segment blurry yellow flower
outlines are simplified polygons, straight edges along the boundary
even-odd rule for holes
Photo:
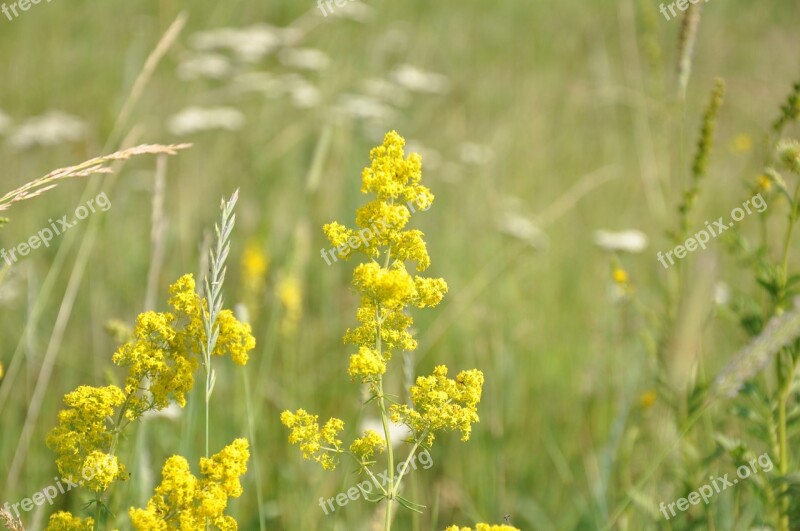
[[[278,297],[283,307],[283,318],[281,322],[281,329],[284,334],[289,335],[294,333],[302,316],[302,287],[298,278],[291,275],[285,275],[279,281],[276,289]]]
[[[2,363],[0,361],[0,379],[1,381],[4,375],[4,368]]]
[[[640,399],[640,403],[641,407],[646,409],[652,407],[656,401],[658,396],[656,390],[649,390],[641,395]]]
[[[627,272],[623,269],[618,267],[613,270],[612,275],[613,281],[617,284],[623,284],[627,283],[629,278]]]
[[[752,140],[750,136],[742,133],[735,136],[731,142],[731,149],[735,152],[742,153],[750,151],[752,147]]]
[[[261,292],[263,288],[264,282],[269,266],[269,259],[262,247],[255,240],[251,240],[247,243],[241,258],[241,274],[243,286],[246,293],[251,296],[255,296]]]
[[[769,176],[765,174],[761,174],[758,178],[758,183],[757,185],[759,189],[768,192],[772,189],[772,181]]]

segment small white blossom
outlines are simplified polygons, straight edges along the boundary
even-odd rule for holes
[[[648,246],[648,239],[646,235],[640,231],[636,230],[628,230],[613,232],[614,231],[596,230],[594,236],[594,241],[597,246],[608,251],[618,251],[632,253],[640,253]]]
[[[87,128],[84,122],[78,118],[60,111],[49,111],[43,115],[30,118],[13,130],[8,141],[14,149],[26,149],[37,145],[42,146],[51,146],[63,143],[79,141],[84,137]]]
[[[190,107],[181,111],[169,120],[168,129],[175,135],[182,136],[204,131],[219,129],[234,131],[241,129],[245,123],[245,117],[239,110],[229,107],[213,107],[209,108]]]

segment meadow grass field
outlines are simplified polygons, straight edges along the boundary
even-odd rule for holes
[[[206,525],[178,522],[179,507],[132,525],[129,508],[147,508],[169,458],[182,455],[206,493],[225,491],[226,513],[244,530],[441,530],[451,526],[527,530],[640,529],[800,529],[797,379],[800,321],[792,303],[799,286],[797,241],[800,115],[800,4],[785,0],[709,0],[667,21],[655,0],[351,2],[322,11],[312,2],[48,2],[0,15],[0,154],[2,161],[0,256],[0,500],[8,529],[202,529]],[[356,210],[375,197],[362,194],[362,170],[390,130],[405,138],[405,154],[421,154],[423,184],[436,197],[431,207],[413,212],[408,228],[422,230],[431,265],[423,275],[446,280],[448,292],[435,308],[407,309],[425,298],[420,287],[399,306],[359,283],[359,263],[395,268],[362,255],[333,259],[323,226],[334,221],[356,228]],[[372,503],[345,493],[368,478],[349,457],[321,449],[307,461],[289,440],[285,410],[344,420],[342,449],[369,427],[385,439],[379,404],[411,404],[409,389],[442,364],[455,375],[478,368],[483,389],[467,442],[445,413],[471,414],[469,376],[452,383],[445,405],[436,402],[413,432],[423,452],[435,417],[446,425],[396,492],[424,508],[417,514],[394,499]],[[353,346],[342,341],[368,291],[380,312],[412,315],[416,350],[396,349],[383,375],[353,376]],[[145,311],[176,313],[195,373],[185,393],[153,388],[185,385],[186,372],[147,369],[135,351],[161,329],[134,325]],[[61,491],[59,482],[82,455],[74,441],[96,437],[93,444],[126,466],[105,484]],[[656,256],[679,246],[756,195],[762,199],[733,227],[665,268]],[[55,170],[131,148],[135,151],[63,171],[36,196],[3,196]],[[217,477],[198,464],[241,438],[250,445],[245,474],[235,450],[219,459]],[[127,395],[84,396],[81,407],[63,402],[79,386],[120,386]],[[213,232],[238,189],[233,231]],[[231,356],[216,357],[209,325],[219,327]],[[225,281],[205,290],[202,279],[219,274],[226,257]],[[189,272],[196,278],[195,290],[169,287]],[[375,453],[374,474],[386,470],[388,451]],[[78,407],[85,417],[59,422],[59,412]],[[125,386],[138,366],[138,399]],[[18,246],[56,231],[46,245]],[[408,454],[408,445],[397,444],[393,464]],[[84,519],[49,520],[59,510]],[[33,494],[60,491],[40,504]],[[214,521],[212,528],[231,529],[231,520]]]

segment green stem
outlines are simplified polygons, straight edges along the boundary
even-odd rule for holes
[[[779,471],[783,479],[787,476],[789,470],[788,461],[787,426],[787,420],[786,409],[788,397],[788,390],[781,389],[778,404],[778,430],[779,456]],[[780,498],[780,511],[781,515],[778,527],[778,531],[789,531],[789,501],[786,483],[781,487]]]
[[[428,432],[429,431],[425,430],[415,443],[411,450],[402,467],[401,472],[394,486],[394,490],[392,493],[392,497],[396,497],[398,493],[400,484],[401,484],[403,478],[407,472],[409,468],[409,464],[423,440],[427,437]]]

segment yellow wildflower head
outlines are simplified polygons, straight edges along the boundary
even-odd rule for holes
[[[384,374],[386,370],[386,364],[382,356],[373,348],[363,346],[359,348],[358,353],[351,356],[348,372],[350,376],[363,382],[368,382],[373,380],[377,376]]]
[[[95,491],[104,491],[113,480],[123,478],[125,469],[116,460],[106,453],[112,439],[109,420],[117,414],[117,410],[125,401],[125,396],[121,389],[111,386],[99,388],[87,386],[82,386],[64,397],[64,401],[68,408],[59,412],[57,426],[49,432],[46,442],[48,447],[59,455],[55,461],[62,477],[71,478],[75,481],[83,481],[86,487]]]
[[[484,377],[481,371],[475,369],[460,372],[454,380],[447,378],[447,368],[441,364],[435,368],[431,376],[418,377],[415,385],[411,387],[410,392],[414,408],[404,405],[394,405],[391,410],[393,422],[404,422],[417,434],[428,433],[428,444],[432,443],[434,432],[440,430],[460,430],[462,434],[462,441],[468,440],[471,433],[471,425],[479,421],[477,406],[481,398]]]
[[[92,531],[94,528],[94,520],[91,518],[82,518],[73,516],[70,512],[60,511],[50,516],[47,528],[48,531]]]
[[[341,451],[342,441],[337,438],[339,432],[344,429],[344,422],[336,418],[329,419],[320,431],[318,421],[318,416],[309,414],[304,409],[299,409],[294,413],[288,410],[281,413],[281,422],[287,427],[291,429],[289,440],[290,444],[299,444],[304,459],[314,460],[322,465],[323,469],[330,470],[335,469],[336,459]]]
[[[247,470],[246,463],[249,458],[249,443],[244,439],[238,439],[210,459],[201,459],[202,478],[198,478],[193,475],[186,459],[181,456],[173,456],[166,461],[162,470],[162,482],[155,490],[154,496],[149,500],[145,509],[131,508],[129,514],[134,529],[141,531],[183,529],[203,529],[207,518],[212,527],[222,530],[234,530],[239,529],[234,519],[224,514],[228,504],[228,498],[236,498],[242,494],[240,478]]]
[[[376,432],[372,430],[365,430],[364,435],[361,437],[356,439],[350,446],[350,451],[362,462],[368,461],[376,452],[382,453],[386,448],[386,442],[384,438]]]
[[[622,285],[627,283],[629,278],[627,272],[623,269],[619,267],[613,268],[612,275],[613,281],[617,284]]]

